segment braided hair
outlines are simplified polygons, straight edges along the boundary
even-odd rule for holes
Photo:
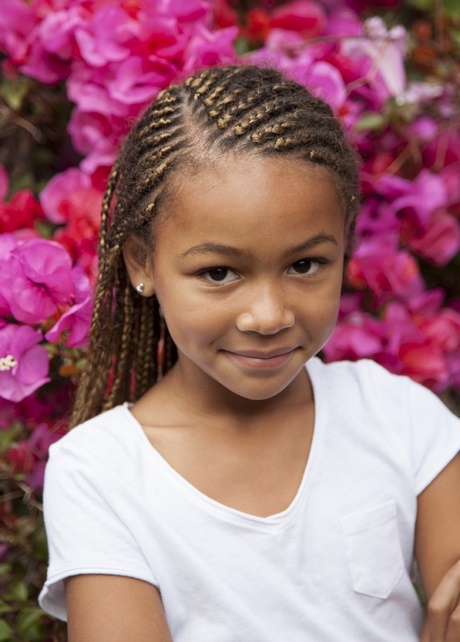
[[[71,424],[75,425],[122,402],[137,400],[171,368],[177,358],[175,346],[162,319],[156,297],[141,297],[130,284],[121,249],[127,238],[133,234],[152,246],[152,227],[167,198],[167,186],[177,171],[195,167],[215,155],[252,153],[277,156],[286,154],[327,168],[335,183],[343,204],[347,237],[352,238],[358,206],[358,179],[357,160],[329,106],[295,82],[287,79],[278,71],[246,65],[209,68],[197,73],[181,84],[174,84],[159,94],[128,135],[110,176],[103,201],[99,245],[99,276],[96,290],[89,349],[77,392]]]

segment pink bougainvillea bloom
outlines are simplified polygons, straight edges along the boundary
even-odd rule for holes
[[[102,201],[102,193],[94,187],[90,177],[79,169],[72,168],[52,178],[40,194],[40,202],[46,217],[54,223],[70,223],[73,217],[82,217],[90,221],[95,221],[99,217]]]
[[[335,36],[341,38],[355,36],[361,36],[363,33],[363,26],[357,15],[352,11],[350,9],[337,7],[335,3],[331,7],[329,16],[326,24],[324,28],[324,35]]]
[[[17,247],[18,241],[14,235],[5,233],[0,235],[0,316],[5,318],[11,315],[11,311],[8,299],[3,295],[2,290],[7,287],[10,281],[10,277],[13,273],[11,262],[12,251]],[[3,327],[4,323],[0,318],[0,327]]]
[[[86,347],[91,322],[92,310],[92,289],[88,278],[80,268],[74,268],[72,275],[75,285],[75,302],[60,318],[50,331],[44,337],[51,342],[58,341],[62,333],[68,331],[68,334],[65,341],[67,347]]]
[[[326,14],[320,3],[309,0],[294,0],[274,9],[271,14],[269,21],[270,28],[275,28],[300,32],[304,39],[310,39],[319,36],[323,32],[326,21]]]
[[[67,7],[62,10],[51,11],[45,15],[36,28],[33,37],[30,54],[27,62],[20,67],[21,72],[42,82],[50,84],[66,78],[71,71],[72,62],[78,51],[74,37],[75,29],[85,21],[86,13],[82,7]]]
[[[26,58],[29,46],[30,36],[37,22],[37,18],[29,5],[21,0],[2,0],[0,15],[0,50],[8,54],[12,62],[17,64],[23,62]]]
[[[460,224],[454,217],[444,210],[438,210],[434,214],[427,230],[423,233],[408,236],[407,243],[410,248],[431,263],[439,267],[443,267],[457,254],[460,249]]]
[[[32,46],[28,62],[20,67],[21,72],[41,82],[48,84],[56,83],[66,78],[69,72],[69,64],[58,57],[45,51],[41,45],[36,40]]]
[[[329,340],[323,349],[327,360],[330,361],[346,359],[356,360],[362,358],[371,358],[381,352],[382,348],[382,331],[381,324],[375,319],[361,311],[354,311],[338,323],[334,331]]]
[[[440,348],[445,353],[460,351],[460,313],[450,308],[446,308],[430,318],[424,318],[419,322],[420,328],[425,337]]]
[[[365,239],[377,237],[381,240],[384,238],[395,247],[397,246],[401,227],[401,222],[389,208],[387,202],[369,195],[362,205],[359,216],[357,220],[356,231],[359,238]]]
[[[449,386],[449,364],[445,350],[446,340],[453,348],[452,337],[455,332],[456,320],[446,318],[442,328],[438,326],[441,336],[436,337],[436,327],[430,332],[430,320],[422,316],[418,313],[412,314],[406,306],[400,303],[391,303],[385,310],[383,321],[383,326],[385,334],[385,352],[378,357],[378,361],[395,372],[406,375],[439,393]]]
[[[421,230],[425,230],[429,226],[433,212],[439,208],[444,207],[447,201],[447,192],[442,177],[434,174],[428,170],[424,169],[411,181],[399,178],[398,183],[403,193],[392,201],[391,207],[395,213],[403,213],[405,217],[412,219],[418,225]],[[391,181],[389,177],[382,177],[380,184],[379,191],[386,185],[395,185],[395,177]]]
[[[365,21],[364,26],[364,32],[367,37],[361,38],[345,38],[341,44],[341,49],[346,56],[352,58],[367,58],[371,61],[374,78],[379,75],[389,95],[398,97],[403,91],[406,84],[406,76],[404,66],[404,59],[407,42],[407,33],[403,27],[399,25],[388,30],[381,17],[375,16]]]
[[[447,205],[460,205],[460,162],[455,162],[444,167],[443,167],[439,174],[443,182],[446,192]]]
[[[160,90],[165,87],[174,76],[174,69],[167,62],[152,56],[148,58],[133,55],[117,65],[113,77],[108,80],[106,85],[110,98],[119,104],[136,105],[136,112],[144,104],[152,100]]]
[[[317,96],[329,104],[333,110],[337,113],[345,102],[346,96],[346,88],[341,75],[337,68],[327,62],[319,61],[312,64],[306,71],[304,79],[304,84]]]
[[[0,202],[0,230],[4,233],[17,231],[27,229],[32,229],[36,220],[43,218],[43,212],[40,204],[29,190],[20,190],[11,197],[10,202]]]
[[[147,7],[143,9],[149,9],[153,12],[168,16],[174,16],[180,23],[195,22],[205,19],[209,12],[209,2],[206,0],[188,0],[185,2],[182,0],[162,0],[162,2],[150,4],[146,3]]]
[[[49,362],[47,353],[44,347],[39,344],[42,339],[41,332],[28,326],[10,324],[0,328],[0,397],[9,401],[18,402],[34,392],[48,381]]]
[[[449,370],[447,360],[441,349],[437,346],[430,343],[423,344],[411,343],[406,343],[401,346],[399,355],[402,365],[402,373],[410,377],[414,380],[428,387],[438,393],[442,392],[449,384]]]
[[[348,276],[351,284],[358,289],[369,288],[379,301],[386,299],[391,296],[403,299],[407,299],[423,291],[423,281],[420,274],[418,264],[414,257],[407,252],[398,250],[387,239],[371,238],[362,241],[360,246],[355,253],[348,266]]]
[[[134,38],[137,31],[136,22],[122,8],[115,6],[102,6],[94,15],[91,20],[87,21],[77,28],[75,32],[75,39],[79,47],[79,51],[82,58],[89,66],[101,67],[110,62],[122,61],[130,56],[130,45]]]
[[[30,324],[41,323],[55,313],[57,304],[65,304],[73,294],[73,284],[71,276],[72,266],[70,256],[62,246],[55,242],[39,238],[35,238],[18,244],[11,252],[8,261],[1,261],[0,266],[2,273],[8,277],[0,281],[0,292],[3,298],[7,301],[12,315],[19,321]]]
[[[238,34],[238,27],[229,27],[215,32],[211,31],[202,24],[198,24],[193,35],[188,42],[184,54],[185,63],[183,68],[185,73],[190,72],[205,66],[212,66],[218,64],[226,64],[235,62],[236,56],[233,44]]]

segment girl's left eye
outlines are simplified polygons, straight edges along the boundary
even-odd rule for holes
[[[205,280],[214,284],[226,284],[231,282],[238,278],[236,273],[232,270],[226,267],[220,266],[218,267],[212,268],[205,271],[201,272],[201,275]]]
[[[321,265],[321,261],[313,259],[302,259],[292,264],[289,269],[289,273],[293,274],[302,275],[309,275],[315,273],[319,269]]]

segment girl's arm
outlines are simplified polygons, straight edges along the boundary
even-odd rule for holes
[[[108,575],[80,575],[66,579],[66,595],[68,618],[68,642],[172,642],[159,592],[153,585],[143,581],[127,577]]]
[[[448,465],[419,496],[415,543],[415,553],[423,585],[428,601],[427,619],[422,633],[421,642],[460,642],[460,555],[460,455],[456,456]]]

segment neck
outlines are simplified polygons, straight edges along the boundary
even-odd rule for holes
[[[237,395],[209,377],[206,373],[202,373],[202,377],[188,378],[186,368],[178,361],[160,384],[168,394],[173,405],[179,412],[183,412],[196,417],[214,417],[226,423],[243,423],[247,424],[278,413],[290,412],[297,406],[311,403],[313,396],[311,385],[306,369],[302,369],[291,383],[283,390],[272,398],[258,400],[248,399]]]

